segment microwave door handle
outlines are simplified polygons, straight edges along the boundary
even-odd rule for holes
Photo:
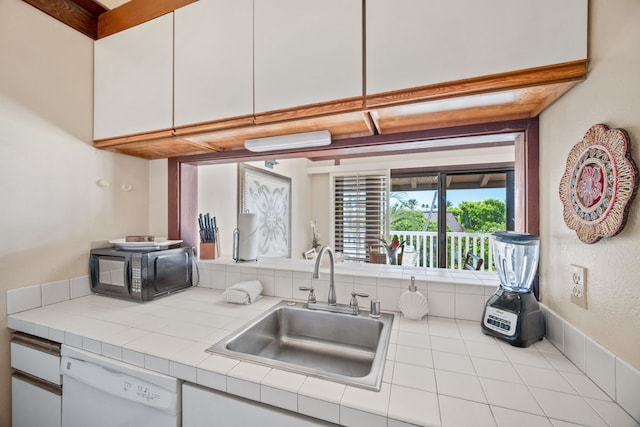
[[[131,259],[127,259],[126,264],[126,283],[127,291],[129,295],[132,295],[132,274]]]

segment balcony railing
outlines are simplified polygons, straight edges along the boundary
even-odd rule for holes
[[[464,262],[467,252],[473,252],[484,260],[481,271],[495,271],[493,263],[493,253],[490,245],[491,233],[453,232],[447,232],[447,269],[464,269]],[[425,267],[438,267],[438,257],[437,232],[405,231],[391,231],[390,235],[398,235],[400,239],[406,239],[405,250],[403,257],[403,265],[413,265]],[[410,252],[411,248],[415,251],[415,255]]]

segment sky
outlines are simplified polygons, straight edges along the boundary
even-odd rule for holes
[[[451,190],[447,190],[447,198],[455,208],[460,202],[467,201],[481,201],[487,199],[498,199],[506,202],[506,188],[496,188],[494,189],[477,189]],[[424,204],[431,205],[435,191],[412,191],[410,192],[392,192],[391,194],[406,193],[406,200],[414,199],[418,200],[418,206]],[[395,202],[391,199],[391,205]]]

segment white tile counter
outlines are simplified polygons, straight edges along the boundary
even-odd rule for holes
[[[636,422],[546,340],[525,349],[516,348],[481,333],[479,322],[452,318],[428,317],[421,321],[409,321],[396,314],[380,393],[206,353],[205,349],[279,301],[280,297],[265,296],[254,304],[242,306],[223,303],[220,290],[198,287],[147,303],[138,303],[94,295],[88,295],[8,315],[9,328],[70,345],[218,390],[347,426],[574,426],[638,426]],[[276,284],[276,271],[267,273]],[[235,280],[243,277],[242,269]]]

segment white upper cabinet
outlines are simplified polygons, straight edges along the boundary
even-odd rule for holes
[[[94,139],[98,139],[173,128],[173,12],[121,32],[96,41],[94,47]]]
[[[253,114],[253,0],[200,0],[175,11],[175,83],[174,112],[175,126],[180,126],[233,117]]]
[[[485,0],[481,1],[459,0],[435,1],[413,0],[366,0],[366,47],[367,93],[371,94],[432,84],[583,59],[587,59],[587,0]]]
[[[255,112],[257,113],[353,97],[362,96],[362,0],[256,0],[254,5],[255,23],[254,27],[255,95]]]

